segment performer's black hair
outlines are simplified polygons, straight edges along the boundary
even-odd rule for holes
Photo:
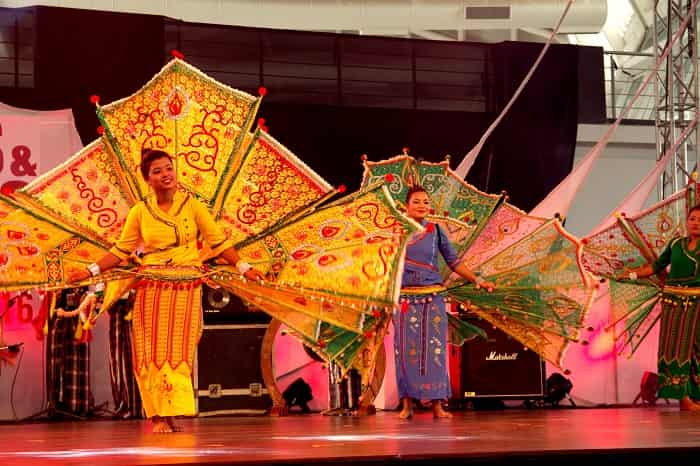
[[[410,201],[411,197],[416,193],[422,192],[426,192],[426,191],[422,186],[418,185],[412,185],[408,190],[405,201],[405,202],[407,206]]]
[[[151,149],[143,149],[141,155],[141,159],[140,170],[144,180],[147,180],[152,162],[161,158],[168,158],[172,161],[172,157],[166,152],[161,150]]]

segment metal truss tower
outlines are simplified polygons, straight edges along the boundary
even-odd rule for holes
[[[688,26],[657,73],[655,81],[656,134],[657,160],[670,148],[688,125],[697,118],[698,106],[698,69],[696,31],[697,23],[697,11],[690,11],[693,0],[655,0],[654,17],[654,57],[658,60],[687,15],[691,14]],[[698,167],[698,150],[697,152],[698,131],[696,127],[678,148],[674,162],[669,162],[659,184],[659,199],[665,198],[683,188],[688,180],[688,176]]]

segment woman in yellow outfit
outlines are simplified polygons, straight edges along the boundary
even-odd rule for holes
[[[153,420],[153,432],[171,432],[181,430],[174,420],[175,415],[195,415],[194,394],[191,377],[195,351],[202,331],[201,308],[201,263],[197,242],[200,235],[216,255],[235,265],[246,278],[256,280],[263,278],[261,274],[240,260],[237,252],[218,226],[205,206],[193,197],[178,189],[173,161],[165,151],[147,150],[142,154],[141,173],[154,192],[131,208],[120,238],[110,252],[95,263],[71,275],[71,281],[80,281],[99,274],[116,266],[142,244],[144,251],[140,273],[144,278],[139,282],[133,313],[134,369],[146,415]]]

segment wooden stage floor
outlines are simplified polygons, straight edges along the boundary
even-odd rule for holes
[[[144,422],[103,420],[0,425],[0,465],[29,464],[84,465],[227,464],[410,464],[558,464],[627,464],[645,459],[656,462],[687,461],[696,465],[700,454],[700,413],[682,413],[672,408],[628,408],[624,409],[549,409],[457,412],[452,420],[435,420],[427,413],[420,413],[410,421],[400,421],[395,412],[384,412],[368,418],[326,417],[317,414],[283,417],[229,417],[185,419],[186,432],[174,434],[151,434]]]

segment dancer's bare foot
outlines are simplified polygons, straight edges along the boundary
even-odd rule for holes
[[[173,431],[170,425],[162,418],[158,416],[154,416],[151,420],[153,424],[152,433],[172,433]]]
[[[411,398],[403,398],[402,401],[402,409],[400,413],[399,414],[399,418],[403,420],[410,419],[413,415],[412,402]]]
[[[700,411],[700,405],[696,402],[691,399],[687,396],[686,397],[680,400],[680,410],[683,411]]]
[[[443,418],[448,419],[453,417],[452,414],[444,410],[439,400],[433,400],[433,415],[435,419]]]
[[[357,411],[355,411],[354,415],[360,417],[376,415],[376,407],[372,404],[367,405],[361,404],[360,405]]]
[[[167,424],[171,429],[172,432],[182,432],[184,429],[182,425],[176,423],[175,417],[174,417],[168,416],[170,417],[165,417],[165,420]]]

